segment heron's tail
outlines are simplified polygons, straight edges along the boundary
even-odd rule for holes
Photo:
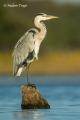
[[[21,67],[17,70],[16,75],[16,76],[20,76],[23,70],[23,67]]]
[[[13,69],[13,75],[16,76],[20,76],[23,70],[23,67],[15,67],[15,69]]]

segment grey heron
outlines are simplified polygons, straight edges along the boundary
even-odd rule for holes
[[[36,28],[32,28],[27,31],[19,40],[16,44],[14,48],[12,56],[13,56],[13,74],[16,76],[20,76],[23,71],[27,68],[27,82],[28,80],[28,72],[29,66],[36,58],[36,60],[38,59],[38,55],[40,46],[46,35],[47,31],[46,27],[43,21],[49,20],[52,19],[59,18],[56,16],[48,15],[43,13],[39,13],[34,19],[34,23]]]

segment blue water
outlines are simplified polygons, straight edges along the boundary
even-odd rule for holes
[[[21,110],[21,94],[20,89],[21,85],[25,84],[26,82],[26,77],[15,78],[7,76],[3,77],[0,77],[0,120],[37,120],[80,120],[80,76],[34,76],[30,77],[32,83],[36,83],[39,90],[42,94],[48,101],[51,107],[50,109],[45,109],[27,110]]]

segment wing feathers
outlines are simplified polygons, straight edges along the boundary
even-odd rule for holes
[[[24,61],[24,59],[25,61],[28,56],[30,52],[31,53],[34,49],[34,39],[33,32],[30,31],[30,30],[22,36],[15,46],[14,49],[12,56],[13,56],[13,72],[14,74],[17,73],[17,72],[19,65],[23,63]],[[35,30],[34,28],[35,32],[37,32],[36,29]]]

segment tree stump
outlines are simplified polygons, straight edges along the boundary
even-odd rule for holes
[[[44,99],[39,92],[39,91],[36,87],[36,85],[32,84],[28,84],[30,85],[24,85],[21,87],[22,95],[22,101],[21,108],[24,109],[43,109],[41,108],[45,109],[49,109],[50,107],[50,106],[47,101],[47,100]]]

